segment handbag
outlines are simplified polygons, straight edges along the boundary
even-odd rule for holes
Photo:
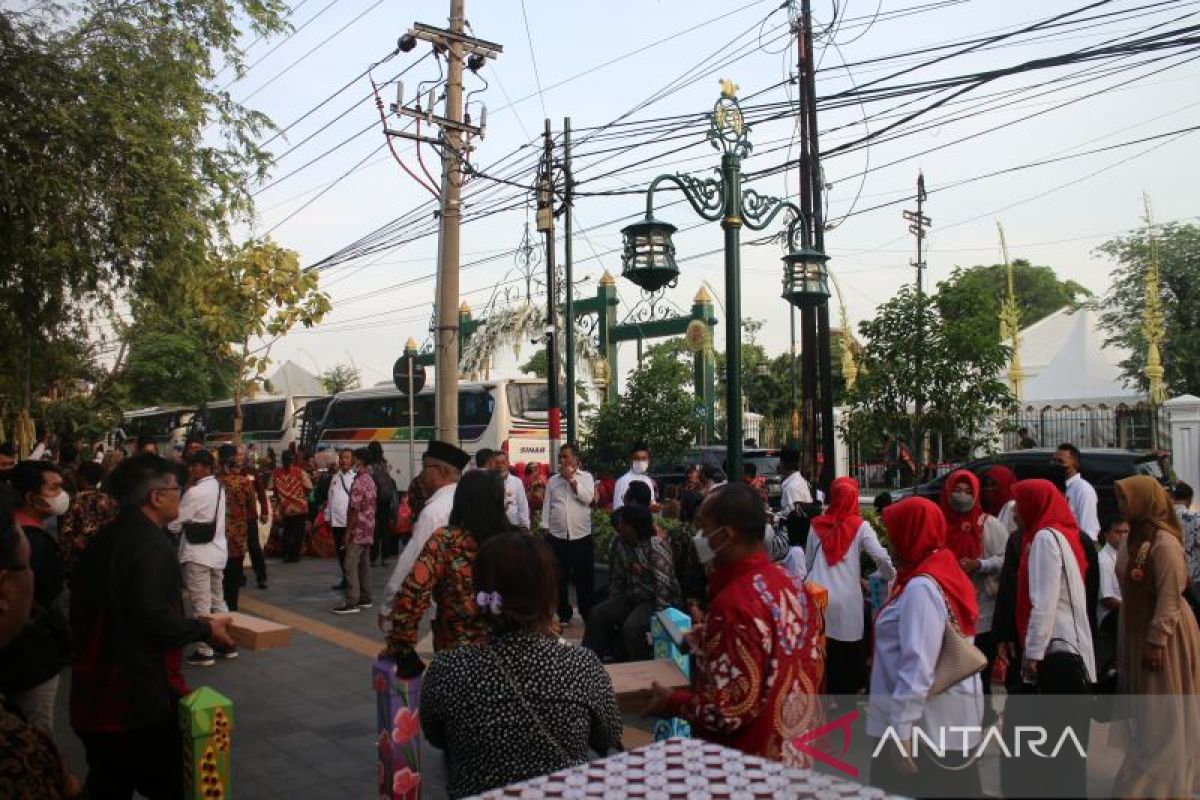
[[[579,759],[572,757],[558,739],[549,731],[541,717],[531,705],[503,661],[493,648],[489,646],[484,646],[483,651],[488,653],[503,675],[509,687],[525,711],[532,719],[536,728],[544,740],[548,742],[556,753],[566,764],[573,766],[583,762]]]
[[[937,661],[935,666],[933,683],[929,693],[930,697],[935,696],[986,668],[988,658],[960,630],[950,605],[942,592],[947,611],[947,620]]]
[[[218,517],[222,509],[223,485],[218,485],[218,495],[212,520],[208,522],[184,522],[182,527],[185,538],[188,543],[194,545],[201,545],[210,543],[214,540],[217,527]]]

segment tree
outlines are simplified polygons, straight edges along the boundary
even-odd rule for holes
[[[203,287],[205,303],[197,308],[202,322],[223,346],[226,357],[234,367],[237,378],[234,385],[234,443],[240,443],[242,426],[241,402],[244,395],[255,391],[263,382],[272,345],[296,325],[310,327],[320,321],[330,308],[329,297],[318,290],[318,272],[301,270],[297,254],[268,240],[252,240],[210,263],[198,286]]]
[[[1008,282],[1006,264],[957,267],[948,279],[938,284],[935,303],[945,321],[988,332],[999,339],[999,316],[1002,302],[1007,295]],[[1033,265],[1026,259],[1016,259],[1012,263],[1014,290],[1022,328],[1029,326],[1061,308],[1073,306],[1092,297],[1091,292],[1074,281],[1059,279],[1051,267]]]
[[[1008,387],[1000,377],[1008,356],[1008,348],[995,337],[967,322],[948,322],[941,317],[939,298],[927,298],[921,304],[913,286],[905,286],[890,300],[878,308],[875,318],[860,323],[860,332],[866,341],[861,353],[859,378],[850,393],[850,407],[843,427],[850,442],[871,453],[901,439],[912,449],[934,431],[951,438],[952,448],[965,453],[990,441],[995,418],[1011,409],[1014,401]],[[924,414],[914,413],[918,398],[924,399]],[[919,314],[922,321],[921,333],[917,335]]]
[[[648,348],[641,363],[630,375],[624,394],[616,402],[603,404],[586,419],[584,445],[586,460],[592,469],[618,471],[627,454],[628,446],[635,441],[645,441],[660,464],[681,459],[695,439],[701,420],[696,410],[695,399],[690,389],[690,372],[677,353],[687,351],[682,339],[671,339]]]
[[[548,373],[547,356],[545,346],[535,351],[526,362],[518,367],[520,373],[531,375],[538,378],[545,379]]]
[[[323,371],[317,378],[326,393],[332,395],[359,388],[361,379],[359,371],[353,364],[338,364]]]
[[[54,379],[31,354],[46,352],[56,340],[87,336],[120,294],[154,273],[162,286],[204,262],[216,244],[226,239],[229,226],[251,208],[249,180],[265,176],[270,157],[255,143],[270,121],[233,101],[217,79],[217,64],[229,64],[238,75],[245,67],[238,43],[242,26],[265,36],[285,29],[282,0],[143,0],[133,3],[110,0],[48,1],[0,11],[0,225],[0,315],[14,322],[2,345],[2,363],[20,364],[9,390],[25,406]]]
[[[1162,347],[1166,386],[1169,394],[1200,394],[1200,225],[1172,223],[1156,227],[1159,255],[1159,288],[1166,335]],[[1108,335],[1107,344],[1117,344],[1128,349],[1131,355],[1121,364],[1126,382],[1145,391],[1148,385],[1144,374],[1146,345],[1142,328],[1146,294],[1145,277],[1149,254],[1147,235],[1144,230],[1113,239],[1097,247],[1096,253],[1116,263],[1111,288],[1103,299],[1101,323]]]
[[[232,365],[220,357],[221,349],[211,338],[205,328],[194,321],[166,324],[153,318],[133,324],[125,339],[130,345],[119,376],[128,397],[135,406],[168,405],[178,404],[192,406],[212,400],[230,396],[236,375]]]

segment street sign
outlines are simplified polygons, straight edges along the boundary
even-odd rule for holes
[[[405,354],[396,361],[393,368],[393,381],[400,392],[406,395],[419,393],[426,383],[426,371],[424,366],[416,363],[415,357],[410,354]]]

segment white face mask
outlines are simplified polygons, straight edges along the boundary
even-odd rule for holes
[[[692,538],[692,542],[697,555],[698,559],[702,565],[708,565],[714,560],[717,553],[721,548],[713,548],[708,535],[703,531],[698,531]],[[711,533],[714,534],[723,529],[719,528]]]
[[[637,475],[642,475],[646,473],[649,466],[649,460],[636,460],[631,462],[631,471]]]
[[[66,513],[70,504],[70,496],[65,490],[50,498],[42,497],[47,503],[50,514],[56,516],[60,516]]]

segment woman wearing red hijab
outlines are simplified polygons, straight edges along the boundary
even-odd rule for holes
[[[947,622],[953,624],[963,636],[974,636],[979,616],[974,587],[962,570],[954,553],[946,547],[944,518],[937,505],[924,498],[909,498],[887,507],[882,515],[897,562],[898,574],[889,597],[875,620],[875,645],[867,729],[868,736],[894,739],[872,763],[871,783],[892,793],[916,797],[931,795],[973,797],[981,794],[978,764],[970,755],[980,740],[982,693],[979,677],[975,674],[935,696],[930,695]],[[944,758],[931,754],[928,746],[919,747],[914,757],[911,743],[913,728],[919,728],[931,741],[948,743]],[[966,754],[957,748],[967,746]]]
[[[992,633],[993,614],[999,587],[999,579],[1009,534],[999,520],[981,507],[980,480],[969,470],[957,470],[949,475],[942,488],[941,509],[945,520],[947,545],[959,560],[960,565],[974,586],[979,613],[975,643],[988,659],[988,666],[982,674],[983,692],[990,696],[990,670],[996,656],[997,646]]]
[[[855,695],[865,683],[864,617],[860,552],[865,551],[875,562],[883,578],[889,581],[896,575],[889,556],[880,543],[873,528],[859,514],[859,485],[853,478],[841,477],[833,481],[830,491],[830,503],[825,513],[811,519],[811,532],[806,547],[807,579],[829,591],[826,613],[826,692],[835,695]]]
[[[1046,729],[1048,741],[1060,741],[1068,726],[1085,751],[1088,745],[1089,715],[1085,699],[1097,677],[1084,580],[1088,563],[1075,519],[1063,494],[1047,479],[1031,479],[1017,482],[1013,487],[1017,521],[1023,532],[1017,581],[1016,608],[1017,636],[1023,647],[1022,678],[1026,684],[1035,686],[1038,693],[1023,712],[1014,707],[1005,715],[1019,726],[1027,714]],[[1076,754],[1075,748],[1061,748],[1052,769],[1037,777],[1036,790],[1044,796],[1083,797],[1086,793],[1086,760]],[[1057,697],[1051,706],[1042,704],[1040,695],[1079,696],[1080,703]]]
[[[1002,465],[994,465],[983,472],[982,501],[981,505],[984,511],[1000,520],[1011,533],[1015,527],[1012,523],[1012,517],[1015,513],[1015,505],[1012,494],[1012,487],[1017,481],[1016,475],[1009,467]]]

